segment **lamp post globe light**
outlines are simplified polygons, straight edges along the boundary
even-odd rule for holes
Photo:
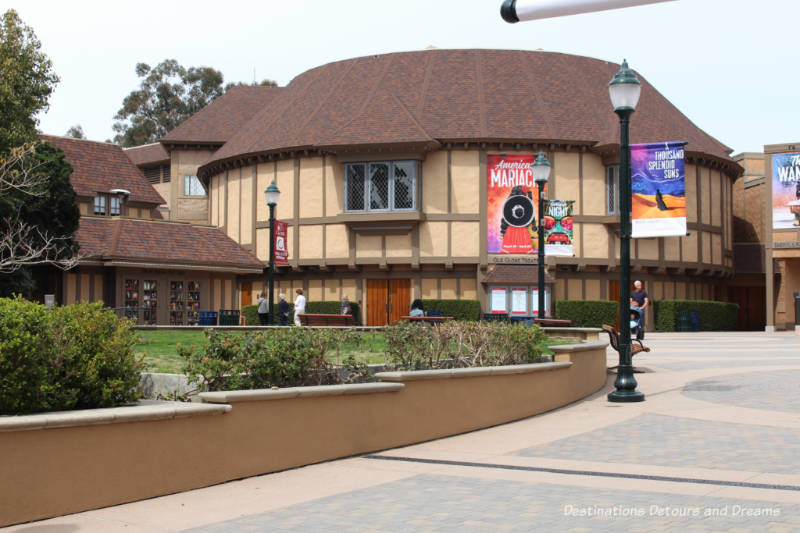
[[[269,229],[270,233],[269,244],[269,269],[268,284],[269,288],[267,325],[274,326],[273,300],[274,298],[274,263],[275,215],[274,217],[275,208],[278,203],[280,195],[280,191],[273,180],[265,191],[265,199],[269,209]]]
[[[544,235],[545,231],[544,220],[544,187],[547,183],[551,169],[551,165],[545,156],[543,152],[539,152],[537,157],[533,164],[533,171],[534,179],[537,185],[538,195],[538,305],[538,315],[540,319],[546,317],[545,300],[545,242]]]
[[[510,23],[571,15],[637,6],[658,3],[675,0],[505,0],[501,6],[501,15],[504,20]]]
[[[616,389],[607,396],[610,402],[636,402],[644,400],[644,394],[636,389],[637,383],[633,374],[631,350],[630,309],[630,249],[631,227],[631,165],[629,136],[630,118],[634,112],[641,92],[641,84],[624,59],[620,69],[609,84],[609,94],[615,112],[620,118],[620,157],[619,180],[620,226],[620,291],[619,314],[620,329],[618,374],[614,384]]]

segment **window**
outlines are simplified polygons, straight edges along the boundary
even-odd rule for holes
[[[607,214],[611,215],[619,213],[619,165],[613,165],[606,168],[606,186],[607,192],[606,196],[607,210]]]
[[[415,161],[395,161],[389,162],[351,163],[345,165],[346,188],[345,195],[346,202],[345,211],[384,211],[411,210],[415,209],[415,196],[417,164]]]
[[[206,192],[201,182],[196,175],[190,175],[186,174],[184,177],[184,196],[205,196]]]
[[[94,215],[107,215],[106,206],[106,196],[96,196],[94,199]]]
[[[156,184],[160,182],[161,172],[161,166],[157,167],[144,168],[143,173],[148,182],[152,184]]]
[[[121,198],[113,195],[110,199],[110,216],[119,216],[121,213],[121,208],[122,202]]]

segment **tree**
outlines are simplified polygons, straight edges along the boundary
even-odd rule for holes
[[[63,153],[49,144],[38,142],[36,113],[47,108],[47,99],[59,78],[52,72],[50,59],[38,50],[41,46],[31,28],[24,24],[13,9],[5,12],[0,30],[0,64],[2,71],[0,78],[0,132],[0,295],[16,292],[28,293],[33,287],[30,266],[53,265],[66,269],[71,268],[79,259],[73,235],[78,225],[79,213],[69,179],[72,169],[63,159]]]
[[[265,79],[260,82],[256,83],[257,82],[249,83],[241,82],[233,83],[233,82],[226,84],[225,89],[225,93],[233,87],[242,86],[259,86],[276,87],[279,85],[273,80]]]
[[[69,128],[65,135],[65,136],[74,138],[79,139],[87,139],[81,125],[74,125]]]
[[[188,69],[181,66],[176,60],[170,59],[162,62],[153,68],[144,63],[137,63],[136,74],[141,80],[139,89],[131,92],[123,101],[122,107],[115,116],[114,130],[117,134],[113,141],[126,147],[155,142],[223,93],[223,76],[221,72],[209,67],[192,67]]]
[[[37,113],[48,109],[48,99],[59,79],[53,71],[51,62],[47,56],[40,51],[41,45],[31,28],[23,23],[15,10],[11,9],[4,12],[0,33],[0,125],[0,152],[4,152],[12,147],[36,140]]]

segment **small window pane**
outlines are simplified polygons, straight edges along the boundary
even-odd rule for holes
[[[196,175],[184,175],[184,196],[205,196],[206,192],[202,184]]]
[[[609,166],[607,169],[607,214],[617,214],[618,210],[618,202],[619,198],[618,185],[618,166]]]
[[[414,161],[405,161],[401,162],[397,162],[393,164],[394,182],[394,209],[414,209],[414,185],[415,181],[414,177],[415,165]]]
[[[94,215],[106,215],[106,198],[103,196],[98,196],[94,198]]]
[[[346,167],[346,210],[351,211],[363,211],[365,208],[365,164],[348,164]]]
[[[370,163],[370,189],[369,196],[370,200],[369,207],[370,210],[385,210],[389,208],[389,167],[388,163]]]
[[[121,199],[118,197],[111,197],[110,202],[110,216],[119,216],[121,213]]]

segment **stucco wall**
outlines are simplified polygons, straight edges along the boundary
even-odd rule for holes
[[[48,415],[37,415],[0,420],[0,457],[4,458],[3,482],[0,486],[0,525],[7,525],[157,496],[313,463],[419,442],[487,427],[558,408],[599,390],[606,382],[606,343],[594,341],[577,348],[558,347],[555,363],[486,368],[386,374],[380,376],[385,383],[205,394],[205,401],[233,406],[192,406],[133,407]]]

